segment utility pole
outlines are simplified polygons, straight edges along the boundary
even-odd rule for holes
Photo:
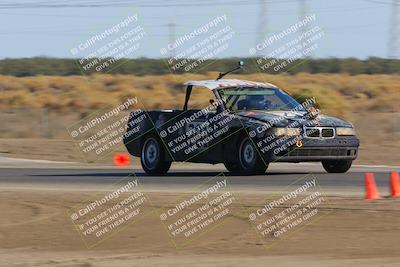
[[[266,0],[259,0],[259,9],[258,22],[257,31],[256,46],[261,43],[262,43],[267,33],[267,21],[266,17],[267,9],[267,5]],[[257,56],[259,56],[261,51],[258,51],[257,49]]]
[[[171,46],[176,40],[176,24],[174,22],[170,22],[172,23],[167,24],[168,28],[168,32],[169,32],[168,36],[169,36],[168,40],[169,40],[168,42]],[[170,55],[169,54],[170,59],[173,59],[175,56],[175,49],[172,49],[169,51]]]
[[[308,7],[307,0],[299,0],[299,19],[300,21],[304,19],[308,14]]]
[[[392,0],[391,8],[390,27],[388,49],[388,56],[389,58],[400,59],[400,0]]]
[[[301,21],[306,18],[309,13],[308,9],[308,5],[307,0],[299,0],[299,21]],[[309,24],[307,23],[306,25],[302,26],[299,32],[299,36],[301,36],[310,30]],[[311,54],[309,54],[305,57],[307,58],[311,57]]]

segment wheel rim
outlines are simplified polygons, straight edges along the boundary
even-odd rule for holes
[[[144,163],[146,167],[150,169],[154,169],[156,166],[158,161],[159,155],[158,143],[157,143],[155,139],[152,138],[147,140],[146,141],[143,147],[142,154],[142,158]]]
[[[242,143],[241,152],[241,158],[240,156],[242,166],[248,168],[254,165],[256,155],[254,154],[256,153],[254,148],[249,140],[246,141]]]

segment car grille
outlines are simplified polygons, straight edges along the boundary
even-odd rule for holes
[[[307,149],[301,148],[303,149],[296,149],[291,151],[285,155],[283,156],[301,157],[314,156],[318,157],[319,156],[353,156],[357,153],[355,149]]]
[[[305,133],[305,137],[310,138],[334,138],[335,134],[334,128],[330,127],[307,127],[304,129]]]

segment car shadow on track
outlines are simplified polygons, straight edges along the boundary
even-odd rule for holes
[[[241,176],[270,176],[293,175],[302,175],[312,173],[310,172],[268,172],[262,175],[252,175],[232,174],[228,172],[213,172],[205,171],[207,172],[197,171],[186,171],[182,172],[169,172],[164,175],[149,175],[143,172],[99,172],[85,173],[87,172],[79,173],[58,173],[48,174],[50,173],[42,174],[32,174],[28,176],[53,177],[125,177],[130,175],[134,175],[137,177],[213,177],[218,175],[222,173],[226,176],[234,177]],[[313,174],[317,174],[320,172],[313,172]]]

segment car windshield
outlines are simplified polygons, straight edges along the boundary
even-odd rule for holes
[[[226,108],[233,111],[242,110],[290,110],[295,108],[300,111],[305,111],[303,107],[293,98],[281,90],[277,88],[252,88],[249,87],[245,88],[239,88],[219,89],[218,91],[222,98],[225,104]]]

